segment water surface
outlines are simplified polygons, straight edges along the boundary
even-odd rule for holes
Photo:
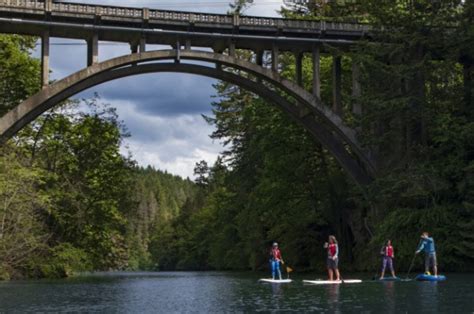
[[[62,280],[43,280],[0,283],[0,312],[68,312],[161,313],[186,312],[210,313],[221,312],[252,312],[256,311],[273,312],[279,311],[290,312],[355,312],[378,313],[418,312],[435,313],[474,313],[474,274],[448,274],[447,282],[378,282],[368,281],[358,284],[329,285],[325,286],[303,285],[302,279],[314,279],[317,275],[296,275],[293,283],[283,285],[261,284],[256,281],[264,274],[225,272],[122,272],[120,273],[103,273]],[[364,277],[360,275],[348,277]]]

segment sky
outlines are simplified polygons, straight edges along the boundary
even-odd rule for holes
[[[87,98],[98,92],[102,102],[107,103],[116,108],[120,119],[123,120],[131,136],[125,140],[121,150],[125,156],[130,151],[134,159],[142,166],[150,165],[180,176],[193,178],[193,171],[196,161],[205,160],[212,165],[217,157],[224,149],[219,141],[213,141],[209,136],[215,129],[204,121],[202,114],[211,115],[212,103],[216,94],[212,85],[218,82],[213,79],[188,74],[166,73],[156,73],[124,78],[96,86],[75,96],[74,98]],[[73,2],[141,7],[173,10],[215,13],[226,13],[230,1],[222,0],[67,0]],[[85,67],[86,63],[86,45],[70,45],[79,41],[56,38],[51,40],[52,44],[50,54],[51,79],[58,80]],[[278,17],[277,12],[283,4],[283,0],[254,0],[254,4],[243,13],[247,15]],[[103,61],[111,58],[129,53],[128,45],[99,42],[99,60]],[[147,45],[147,50],[159,49],[164,47]],[[39,56],[39,51],[35,51],[35,55]]]

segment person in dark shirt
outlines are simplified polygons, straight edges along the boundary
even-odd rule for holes
[[[425,256],[425,273],[429,274],[429,269],[431,265],[433,268],[433,272],[435,277],[437,277],[438,273],[437,263],[437,259],[434,240],[432,237],[430,237],[428,232],[423,232],[421,236],[422,241],[421,242],[418,248],[415,253],[417,254],[421,252],[423,249]]]

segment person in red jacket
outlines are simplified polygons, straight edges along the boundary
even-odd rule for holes
[[[275,279],[277,272],[278,274],[279,280],[282,280],[281,272],[280,267],[280,262],[282,262],[281,252],[280,251],[278,247],[278,243],[274,242],[270,252],[270,261],[272,272],[272,278]]]
[[[380,280],[384,278],[385,271],[387,266],[391,272],[393,278],[394,277],[395,279],[395,272],[393,267],[394,251],[391,241],[392,240],[387,240],[386,244],[382,248],[380,253],[383,257],[382,264],[382,268]]]
[[[336,236],[330,235],[328,240],[329,241],[324,244],[324,248],[327,249],[328,256],[327,259],[327,268],[328,272],[329,280],[334,280],[334,273],[336,277],[335,281],[336,280],[339,281],[340,279],[340,274],[338,268],[338,255],[339,251],[337,241],[335,237]]]

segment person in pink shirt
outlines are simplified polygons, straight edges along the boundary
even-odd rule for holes
[[[280,262],[283,262],[282,258],[281,253],[278,247],[278,243],[274,242],[270,252],[270,261],[272,272],[272,279],[275,279],[276,275],[277,273],[280,281],[282,279],[280,267]]]
[[[327,259],[327,268],[328,272],[329,280],[334,280],[334,273],[335,275],[335,280],[340,280],[340,274],[338,268],[338,255],[339,251],[337,241],[335,237],[336,236],[330,235],[328,240],[329,241],[324,244],[324,248],[327,249],[328,256]]]
[[[382,268],[380,280],[384,278],[385,271],[387,267],[388,265],[388,267],[391,272],[393,278],[396,278],[394,268],[393,269],[394,250],[392,245],[391,240],[387,240],[386,244],[382,248],[380,253],[383,257],[382,262]]]

